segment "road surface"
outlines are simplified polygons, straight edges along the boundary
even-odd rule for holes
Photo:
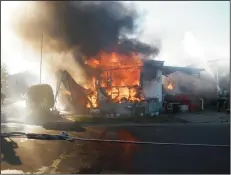
[[[206,124],[200,125],[180,124],[176,125],[172,124],[158,125],[150,127],[120,126],[94,126],[81,127],[80,125],[63,121],[52,123],[40,126],[20,124],[16,124],[17,118],[8,121],[6,117],[1,124],[1,132],[20,131],[26,132],[58,134],[62,131],[68,131],[71,136],[78,137],[108,139],[118,139],[142,142],[147,142],[153,144],[132,144],[110,143],[86,142],[50,141],[31,140],[15,138],[13,139],[1,139],[1,171],[8,170],[18,170],[29,173],[101,173],[105,172],[126,173],[207,173],[230,173],[230,129],[229,124]],[[159,145],[159,143],[168,143],[165,145]]]

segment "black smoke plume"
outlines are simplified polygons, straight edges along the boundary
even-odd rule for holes
[[[37,39],[43,34],[46,39],[46,47],[49,47],[52,51],[61,52],[74,48],[78,48],[79,51],[88,58],[97,55],[101,51],[110,52],[114,51],[124,53],[135,52],[146,55],[158,54],[158,49],[150,46],[135,39],[131,40],[127,38],[119,39],[127,34],[133,34],[135,31],[134,19],[135,21],[137,14],[135,10],[126,8],[122,2],[95,2],[73,1],[36,1],[34,7],[33,11],[29,13],[25,11],[18,17],[14,26],[17,33],[32,45],[37,44],[37,49],[39,49],[38,44],[41,40]]]

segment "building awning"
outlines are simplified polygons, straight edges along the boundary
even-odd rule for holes
[[[204,69],[195,68],[183,67],[168,66],[164,66],[162,69],[163,76],[164,75],[168,75],[175,72],[179,72],[177,71],[182,72],[190,75],[194,74],[197,74],[201,72],[202,71],[204,71]]]
[[[162,68],[164,64],[164,61],[154,60],[144,60],[143,63],[143,67],[157,67]]]

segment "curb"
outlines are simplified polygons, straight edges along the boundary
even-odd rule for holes
[[[132,123],[116,124],[101,124],[93,123],[95,124],[91,123],[87,124],[88,123],[82,124],[78,124],[81,126],[85,127],[89,126],[93,126],[94,128],[94,126],[98,127],[105,126],[109,127],[112,126],[117,126],[119,127],[126,126],[143,127],[147,127],[164,126],[184,126],[186,125],[191,126],[196,125],[194,126],[203,125],[230,125],[230,123],[228,122],[221,122],[219,123],[215,122],[213,123],[163,123],[147,124],[136,124]]]

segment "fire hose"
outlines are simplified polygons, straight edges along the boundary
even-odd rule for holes
[[[12,132],[8,133],[1,133],[1,138],[13,137],[18,138],[36,139],[43,140],[64,140],[72,142],[75,141],[82,141],[105,142],[115,143],[130,144],[137,144],[148,145],[146,144],[153,145],[169,145],[188,146],[197,146],[216,147],[230,147],[230,145],[225,145],[207,144],[197,144],[177,143],[155,142],[141,141],[137,141],[119,140],[101,139],[84,138],[78,137],[73,137],[69,136],[67,132],[61,132],[61,134],[60,135],[42,134],[29,133],[17,132]]]

